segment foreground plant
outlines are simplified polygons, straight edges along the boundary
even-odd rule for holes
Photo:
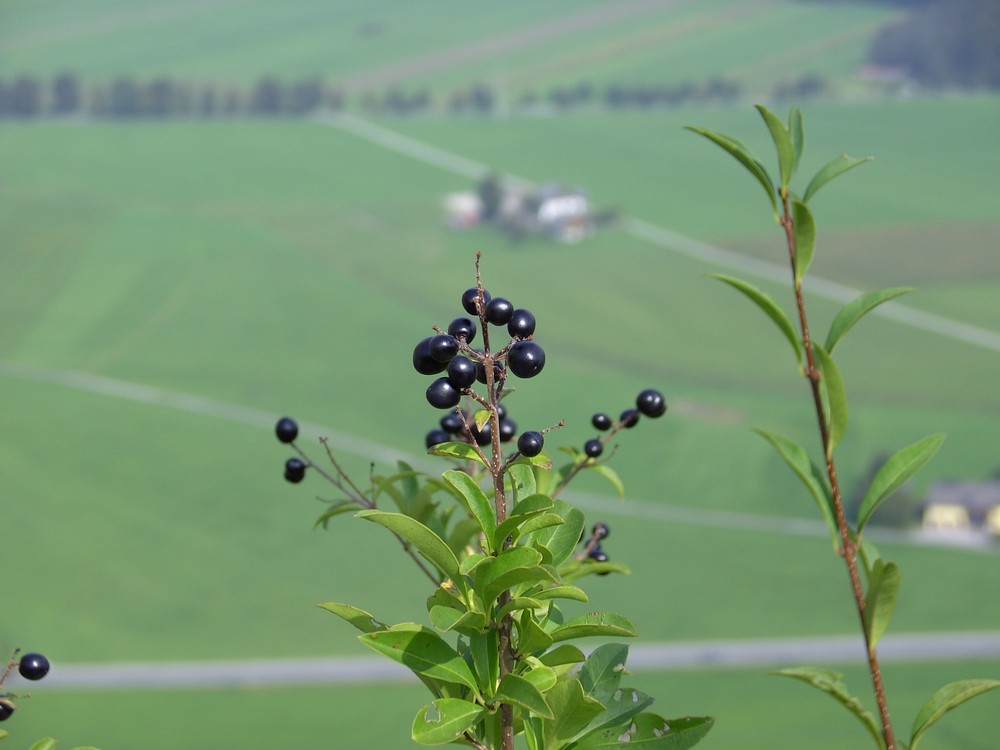
[[[776,673],[805,681],[835,698],[863,724],[879,750],[915,749],[926,731],[944,714],[977,695],[1000,686],[997,680],[967,680],[948,684],[936,692],[917,713],[908,741],[898,740],[893,729],[876,647],[886,630],[895,607],[900,586],[900,571],[896,564],[883,558],[863,533],[867,523],[881,505],[935,455],[945,437],[936,433],[898,451],[874,476],[861,503],[854,526],[846,518],[834,458],[835,449],[844,436],[848,422],[847,400],[842,377],[832,353],[843,337],[868,311],[913,289],[898,287],[865,293],[843,307],[833,321],[822,345],[811,337],[802,285],[814,252],[816,229],[808,201],[829,181],[872,158],[855,159],[845,155],[832,159],[815,174],[800,197],[789,186],[800,162],[804,141],[802,112],[792,106],[786,123],[760,104],[757,108],[764,121],[777,151],[779,180],[776,184],[760,160],[738,139],[699,127],[688,128],[723,148],[751,173],[767,194],[776,223],[784,230],[799,330],[773,298],[742,279],[719,274],[713,276],[743,293],[768,316],[791,345],[801,374],[807,379],[819,432],[822,461],[817,466],[804,448],[779,435],[758,430],[805,485],[829,528],[835,552],[844,559],[860,624],[879,717],[878,721],[848,692],[841,675],[829,669],[799,668],[782,670]]]
[[[587,750],[642,747],[657,750],[682,750],[694,746],[713,726],[709,717],[664,718],[646,710],[654,699],[623,684],[628,646],[606,643],[587,655],[572,642],[589,637],[634,637],[634,626],[621,614],[595,611],[567,618],[559,602],[588,602],[588,594],[575,583],[589,574],[627,573],[626,567],[610,561],[601,543],[611,535],[607,523],[595,523],[588,537],[583,514],[557,496],[582,471],[598,472],[621,490],[620,478],[600,458],[612,438],[644,417],[660,417],[667,409],[663,396],[653,389],[643,391],[617,422],[601,412],[591,422],[604,435],[587,441],[582,451],[569,448],[570,462],[556,470],[543,448],[548,434],[562,425],[538,426],[519,434],[506,409],[508,376],[529,380],[543,371],[546,353],[534,339],[535,316],[482,288],[477,262],[476,286],[462,294],[463,316],[418,343],[413,353],[413,367],[422,374],[438,377],[425,389],[427,402],[446,413],[424,440],[431,453],[457,463],[439,478],[422,474],[402,462],[393,476],[372,478],[370,491],[363,491],[344,472],[327,446],[332,472],[312,460],[297,446],[298,426],[289,417],[277,422],[276,436],[299,454],[285,463],[285,478],[298,484],[310,470],[325,478],[343,493],[320,518],[320,524],[348,511],[391,532],[431,584],[425,611],[431,627],[416,621],[389,626],[352,604],[330,602],[319,605],[360,630],[363,644],[414,671],[434,698],[417,712],[412,725],[412,739],[423,745],[457,743],[483,750],[513,750],[515,735],[523,735],[529,750]],[[493,341],[499,327],[509,339],[500,347]],[[378,507],[385,498],[396,506],[395,512]],[[471,346],[479,334],[482,348]]]

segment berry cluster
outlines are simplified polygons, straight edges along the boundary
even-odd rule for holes
[[[293,444],[298,435],[299,428],[295,420],[289,417],[283,417],[276,423],[275,432],[278,439],[282,444]],[[297,457],[293,457],[286,460],[284,467],[284,479],[292,484],[301,482],[304,478],[307,465],[303,460]]]
[[[583,446],[584,452],[589,458],[595,459],[602,455],[605,445],[612,436],[622,429],[630,429],[638,423],[641,415],[656,419],[666,413],[667,405],[663,395],[657,390],[649,388],[640,392],[636,399],[636,406],[628,408],[621,412],[617,423],[606,413],[600,412],[593,415],[591,423],[594,428],[602,432],[608,433],[603,439],[599,437],[587,440]]]
[[[600,563],[604,563],[609,562],[610,558],[602,548],[601,542],[610,535],[610,528],[608,524],[604,522],[597,522],[592,529],[592,534],[589,540],[585,544],[583,553],[579,559],[588,559]],[[611,572],[606,570],[598,573],[598,575],[607,575]],[[583,534],[581,534],[580,542],[583,542]]]
[[[51,669],[49,661],[44,655],[37,653],[28,653],[23,655],[18,662],[17,657],[18,651],[15,651],[0,679],[0,687],[16,665],[20,675],[27,680],[36,681],[45,677]],[[10,718],[16,710],[16,704],[11,700],[17,696],[9,693],[0,693],[0,721],[4,721]]]

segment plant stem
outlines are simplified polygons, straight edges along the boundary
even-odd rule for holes
[[[835,515],[841,542],[841,554],[846,564],[865,643],[869,667],[883,731],[886,750],[896,750],[896,744],[891,722],[876,649],[870,640],[867,621],[865,596],[857,564],[857,545],[851,535],[851,530],[847,522],[834,461],[830,445],[829,427],[824,414],[820,384],[821,376],[816,364],[810,337],[801,283],[796,272],[797,263],[793,221],[787,193],[782,195],[783,209],[781,223],[785,231],[793,279],[793,284],[806,359],[806,376],[810,383],[826,466],[826,470],[831,489]]]

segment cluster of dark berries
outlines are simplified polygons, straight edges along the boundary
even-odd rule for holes
[[[439,421],[439,426],[429,431],[424,438],[427,449],[439,444],[452,441],[467,442],[474,442],[480,446],[490,445],[492,438],[492,429],[489,421],[479,429],[466,409],[461,411],[457,409],[446,413]],[[517,434],[517,426],[515,421],[508,416],[506,407],[498,404],[499,438],[500,443],[510,443]]]
[[[462,395],[468,393],[476,382],[487,384],[488,377],[487,367],[492,367],[492,382],[501,385],[509,372],[520,378],[532,378],[542,371],[545,363],[545,352],[532,338],[536,323],[534,315],[526,309],[516,309],[510,301],[501,297],[493,298],[488,291],[477,287],[466,290],[461,299],[464,310],[479,320],[479,326],[472,317],[460,317],[453,320],[445,331],[421,340],[414,349],[412,360],[415,371],[425,375],[435,375],[447,371],[446,376],[434,380],[426,391],[427,401],[437,409],[450,409],[458,406]],[[473,349],[471,345],[476,338],[478,327],[488,325],[505,326],[511,339],[507,345],[495,352]],[[484,330],[484,340],[488,332]]]
[[[16,663],[20,675],[25,679],[32,681],[40,680],[46,676],[50,670],[49,660],[43,655],[38,653],[28,653],[22,656],[19,661],[15,661],[17,652],[15,651],[14,659],[12,659],[3,675],[4,680]],[[13,694],[0,694],[0,721],[4,721],[10,718],[16,710],[16,706],[12,699]],[[4,681],[0,679],[0,685]]]
[[[591,420],[593,427],[602,432],[612,431],[611,436],[621,429],[630,429],[638,423],[641,415],[653,418],[658,418],[667,412],[667,405],[663,396],[657,389],[645,389],[639,393],[636,399],[636,406],[628,408],[621,412],[617,425],[608,414],[602,412],[594,414]],[[596,458],[603,454],[605,442],[610,436],[604,439],[594,438],[586,441],[584,445],[584,453],[590,458]]]
[[[609,562],[609,557],[603,549],[600,543],[610,535],[610,529],[607,523],[599,522],[592,527],[592,535],[585,545],[585,552],[586,558],[596,562],[602,563]],[[600,575],[606,575],[611,571],[604,571],[597,574]]]
[[[283,417],[276,423],[275,432],[278,439],[282,444],[292,444],[298,436],[298,426],[294,419],[287,417]],[[298,483],[303,480],[307,466],[305,462],[296,456],[286,460],[284,467],[284,479],[291,483]]]

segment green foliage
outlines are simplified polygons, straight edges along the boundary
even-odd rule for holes
[[[785,676],[804,681],[835,699],[859,720],[872,737],[877,747],[884,750],[885,746],[877,721],[867,709],[848,690],[843,680],[843,674],[830,669],[811,667],[800,667],[780,670],[771,673],[780,676]]]

